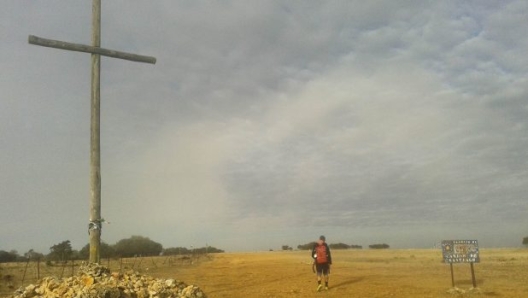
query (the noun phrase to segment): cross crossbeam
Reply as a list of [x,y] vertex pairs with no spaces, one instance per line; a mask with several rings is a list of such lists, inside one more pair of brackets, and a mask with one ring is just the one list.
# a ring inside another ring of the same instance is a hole
[[61,41],[43,38],[32,35],[29,35],[28,41],[30,44],[60,49],[95,54],[121,59],[132,61],[139,62],[154,64],[157,62],[155,57],[133,54],[130,53],[112,50],[81,44],[72,43]]

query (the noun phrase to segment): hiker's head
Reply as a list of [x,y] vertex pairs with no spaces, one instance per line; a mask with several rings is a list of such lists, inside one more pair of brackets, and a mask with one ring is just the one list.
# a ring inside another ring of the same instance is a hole
[[321,244],[325,242],[325,240],[326,240],[324,235],[321,235],[319,238],[319,242],[318,240],[319,244]]

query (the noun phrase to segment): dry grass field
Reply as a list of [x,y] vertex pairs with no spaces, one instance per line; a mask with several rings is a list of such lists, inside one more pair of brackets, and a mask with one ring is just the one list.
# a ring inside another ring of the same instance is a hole
[[[528,249],[481,249],[480,256],[481,262],[474,265],[477,288],[472,290],[472,278],[469,264],[454,264],[455,285],[458,291],[452,291],[450,266],[441,262],[441,250],[390,250],[334,250],[329,291],[316,292],[315,276],[311,268],[311,260],[307,251],[287,251],[248,253],[233,253],[213,254],[193,260],[161,257],[108,262],[108,266],[114,271],[132,268],[142,273],[162,278],[173,278],[198,286],[211,298],[262,297],[397,297],[406,298],[421,297],[504,297],[521,298],[528,297]],[[35,281],[30,279],[35,275],[35,268],[21,263],[16,267],[0,264],[0,274],[13,276],[11,287],[20,286],[21,273],[26,272],[24,285]],[[3,278],[0,284],[0,296],[3,297],[12,292]],[[54,268],[56,274],[69,275],[76,269],[70,266],[65,268]],[[47,269],[41,264],[43,273]]]

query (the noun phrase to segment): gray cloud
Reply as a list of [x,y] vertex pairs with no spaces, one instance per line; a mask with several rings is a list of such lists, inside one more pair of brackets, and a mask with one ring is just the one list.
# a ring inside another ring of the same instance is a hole
[[[367,245],[378,240],[396,247],[425,246],[445,238],[467,237],[480,239],[486,245],[519,245],[527,222],[523,195],[527,190],[527,157],[526,50],[528,43],[520,28],[526,25],[526,4],[521,1],[430,4],[422,1],[332,2],[305,1],[297,3],[231,1],[215,3],[195,2],[128,3],[117,1],[103,4],[103,47],[155,56],[159,60],[155,66],[102,58],[102,142],[103,216],[113,223],[105,227],[102,239],[110,243],[134,234],[146,235],[168,247],[210,244],[230,250],[266,249],[293,241],[304,243],[323,233],[336,241]],[[0,131],[4,140],[0,157],[2,198],[9,203],[0,210],[0,237],[14,246],[0,249],[45,249],[67,237],[79,248],[85,244],[89,202],[89,55],[27,45],[27,34],[89,44],[91,5],[70,3],[19,1],[0,12],[4,45],[0,50],[0,62],[8,72],[0,81]]]

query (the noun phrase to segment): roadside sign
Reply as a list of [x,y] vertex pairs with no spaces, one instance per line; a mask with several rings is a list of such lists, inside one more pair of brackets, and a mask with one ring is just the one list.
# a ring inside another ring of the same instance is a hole
[[479,263],[480,261],[479,255],[478,240],[443,240],[442,243],[442,247],[443,259],[445,263]]
[[476,282],[474,270],[473,263],[480,263],[478,240],[444,240],[441,245],[442,247],[443,263],[449,263],[451,272],[452,286],[455,287],[454,275],[453,270],[453,263],[470,263],[472,279],[473,288],[476,288]]

